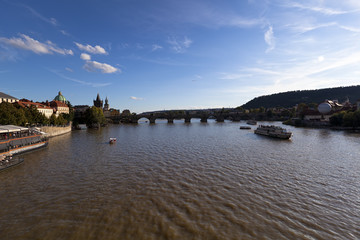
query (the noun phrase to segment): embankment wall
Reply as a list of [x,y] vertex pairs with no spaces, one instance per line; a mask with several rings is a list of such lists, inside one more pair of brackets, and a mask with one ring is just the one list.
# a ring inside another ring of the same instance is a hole
[[40,128],[42,132],[48,133],[47,134],[48,137],[53,137],[64,134],[71,132],[72,128],[72,125],[70,124],[68,125],[63,127],[61,126],[45,126]]

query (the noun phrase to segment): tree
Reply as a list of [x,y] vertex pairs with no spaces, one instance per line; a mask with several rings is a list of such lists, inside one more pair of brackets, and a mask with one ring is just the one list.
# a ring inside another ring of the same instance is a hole
[[106,122],[102,109],[94,106],[86,110],[85,114],[85,118],[86,124],[88,127],[96,126],[100,126],[105,124]]
[[354,112],[350,111],[346,112],[347,111],[343,111],[333,114],[330,118],[330,123],[332,126],[336,126],[355,127],[360,127],[360,110],[358,110]]
[[51,125],[57,125],[57,118],[55,114],[52,114],[49,120]]
[[272,118],[273,116],[273,111],[270,109],[268,109],[266,113],[266,115],[268,118]]
[[1,102],[3,103],[0,103],[0,124],[5,125],[20,125],[25,126],[27,122],[27,119],[23,110],[17,109],[13,104],[5,102]]
[[38,111],[36,107],[31,107],[29,108],[25,108],[25,111],[28,118],[28,123],[31,124],[48,124],[49,122],[49,121],[45,116],[45,115]]
[[66,125],[68,121],[63,117],[63,114],[60,114],[57,118],[57,125]]
[[75,115],[73,106],[72,105],[68,100],[67,104],[69,108],[69,114],[63,114],[63,116],[67,121],[68,122],[73,121],[74,119],[74,115]]
[[317,109],[318,105],[317,103],[310,103],[308,104],[309,108],[316,109]]
[[331,116],[329,120],[331,125],[334,126],[342,126],[343,124],[343,118],[346,113],[345,111],[341,111],[341,112],[336,113]]
[[359,127],[360,125],[360,110],[358,110],[354,112],[354,122],[356,127]]
[[285,109],[281,111],[281,116],[284,117],[291,117],[292,115],[291,111],[287,110],[289,109]]
[[235,108],[236,111],[243,112],[244,110],[244,108],[240,106],[239,106]]
[[354,116],[354,112],[348,112],[344,114],[343,119],[343,125],[347,127],[355,127],[355,123],[354,118],[355,120]]

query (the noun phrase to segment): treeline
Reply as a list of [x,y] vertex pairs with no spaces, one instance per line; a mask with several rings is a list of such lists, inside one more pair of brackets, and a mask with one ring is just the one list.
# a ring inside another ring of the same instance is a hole
[[98,107],[93,106],[85,110],[85,114],[76,115],[73,120],[73,125],[75,128],[79,127],[79,124],[86,124],[87,127],[94,128],[98,128],[101,126],[107,125],[106,124],[106,119],[105,117],[102,109]]
[[320,103],[327,99],[332,100],[336,99],[340,102],[344,102],[347,98],[353,103],[360,99],[360,86],[351,86],[349,87],[344,87],[330,88],[314,90],[292,91],[286,92],[263,96],[257,97],[243,105],[241,107],[245,109],[260,108],[260,107],[269,108],[280,107],[287,108],[292,107],[299,103],[304,103],[308,104],[313,103]]
[[330,124],[333,126],[352,127],[360,127],[360,110],[358,110],[353,112],[351,111],[343,111],[333,114],[330,118]]
[[0,105],[0,125],[16,125],[20,126],[37,125],[65,125],[72,121],[73,116],[72,111],[68,114],[60,114],[57,118],[54,113],[49,119],[37,110],[36,107],[24,108],[18,105],[5,102],[1,102]]

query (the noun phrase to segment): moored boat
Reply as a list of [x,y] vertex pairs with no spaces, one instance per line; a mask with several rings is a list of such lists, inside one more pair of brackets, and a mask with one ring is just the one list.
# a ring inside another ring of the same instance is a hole
[[35,129],[31,129],[24,127],[17,126],[11,125],[0,125],[0,157],[3,156],[19,154],[28,151],[34,150],[42,147],[46,147],[48,144],[48,140],[46,136],[40,132]]
[[20,158],[13,158],[12,155],[6,155],[8,156],[3,155],[1,156],[0,157],[0,172],[9,168],[14,167],[24,162],[24,159]]
[[246,123],[250,125],[256,125],[257,123],[257,121],[253,120],[248,120]]
[[249,126],[240,126],[240,129],[244,129],[243,130],[247,129],[247,130],[252,128]]
[[116,142],[116,138],[110,138],[109,141],[110,144],[112,144]]
[[290,132],[285,129],[278,126],[270,125],[261,125],[253,132],[256,134],[272,137],[277,138],[284,139],[288,139],[292,136],[292,132]]

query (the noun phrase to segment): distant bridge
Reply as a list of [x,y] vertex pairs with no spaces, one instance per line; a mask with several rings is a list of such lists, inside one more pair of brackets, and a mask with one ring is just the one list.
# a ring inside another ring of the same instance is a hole
[[206,122],[210,119],[214,119],[218,122],[224,122],[224,120],[240,121],[245,114],[238,112],[225,112],[217,111],[219,112],[201,111],[185,111],[181,112],[175,111],[164,111],[162,112],[152,112],[139,114],[114,116],[108,117],[115,123],[121,123],[119,122],[128,123],[138,123],[139,119],[144,118],[148,119],[149,123],[154,123],[158,119],[166,119],[169,123],[173,123],[175,119],[184,119],[184,123],[190,123],[192,119],[200,119],[200,122]]

